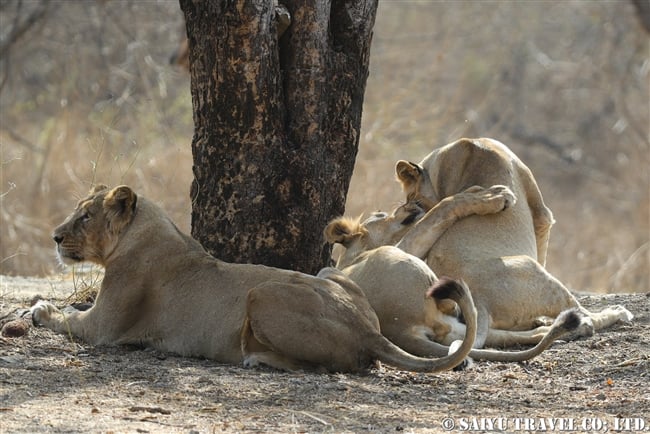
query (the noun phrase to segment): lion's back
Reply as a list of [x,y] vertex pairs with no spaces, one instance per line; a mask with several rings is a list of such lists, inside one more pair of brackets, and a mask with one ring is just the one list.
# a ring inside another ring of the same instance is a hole
[[[420,163],[428,172],[434,190],[440,199],[459,193],[470,187],[477,185],[486,188],[496,185],[504,185],[509,187],[518,199],[515,205],[497,214],[468,216],[460,220],[447,230],[435,244],[429,257],[440,257],[440,263],[450,262],[456,264],[460,261],[475,259],[477,256],[492,257],[515,255],[528,255],[536,259],[537,253],[532,214],[527,201],[527,194],[520,177],[528,170],[518,157],[503,144],[495,140],[482,138],[483,139],[462,139],[435,150]],[[447,271],[444,267],[439,267],[441,273]]]

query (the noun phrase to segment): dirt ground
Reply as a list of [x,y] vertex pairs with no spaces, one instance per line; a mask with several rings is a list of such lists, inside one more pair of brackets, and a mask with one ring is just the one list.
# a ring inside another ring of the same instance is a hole
[[[532,432],[650,431],[650,294],[580,296],[580,301],[594,311],[610,304],[623,304],[636,316],[632,324],[618,324],[587,339],[566,343],[560,342],[531,362],[510,364],[478,362],[467,371],[432,375],[401,372],[384,365],[366,376],[276,372],[269,370],[253,370],[130,347],[95,347],[40,328],[30,327],[25,337],[0,337],[0,433],[66,432],[151,433],[274,432],[463,432]],[[33,294],[61,301],[70,293],[72,283],[58,280],[29,279],[0,276],[0,317],[28,306]]]

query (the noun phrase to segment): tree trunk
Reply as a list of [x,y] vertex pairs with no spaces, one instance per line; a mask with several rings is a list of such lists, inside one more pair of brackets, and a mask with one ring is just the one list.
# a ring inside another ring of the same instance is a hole
[[329,263],[331,248],[323,241],[322,230],[331,218],[342,214],[358,146],[362,107],[377,0],[288,0],[284,3],[291,15],[291,24],[278,42],[274,6],[271,0],[228,1],[224,0],[179,0],[185,16],[190,52],[190,69],[195,131],[192,143],[194,180],[192,186],[192,234],[210,253],[225,261],[257,263],[314,273]]
[[650,0],[631,0],[635,7],[637,16],[644,30],[648,33],[650,33]]

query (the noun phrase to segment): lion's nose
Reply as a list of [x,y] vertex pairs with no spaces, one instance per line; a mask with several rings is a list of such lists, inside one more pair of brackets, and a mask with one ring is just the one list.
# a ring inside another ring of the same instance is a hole
[[53,235],[53,240],[54,240],[56,244],[60,244],[64,239],[64,237],[60,235],[55,235],[57,234]]

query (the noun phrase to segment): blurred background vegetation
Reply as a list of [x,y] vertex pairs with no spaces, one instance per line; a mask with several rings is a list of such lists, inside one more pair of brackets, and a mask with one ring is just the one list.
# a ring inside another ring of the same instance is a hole
[[[573,290],[592,292],[644,292],[650,290],[650,56],[649,35],[642,26],[631,1],[395,1],[381,0],[378,11],[364,109],[361,142],[345,212],[351,216],[380,209],[390,210],[403,199],[392,170],[397,159],[419,161],[436,147],[462,137],[490,136],[504,142],[530,166],[557,221],[552,231],[547,268]],[[128,183],[163,206],[184,231],[189,231],[191,166],[192,113],[188,73],[168,60],[185,37],[182,16],[177,1],[101,0],[51,2],[43,0],[4,0],[0,1],[0,274],[45,275],[60,271],[54,256],[50,233],[95,182]]]

